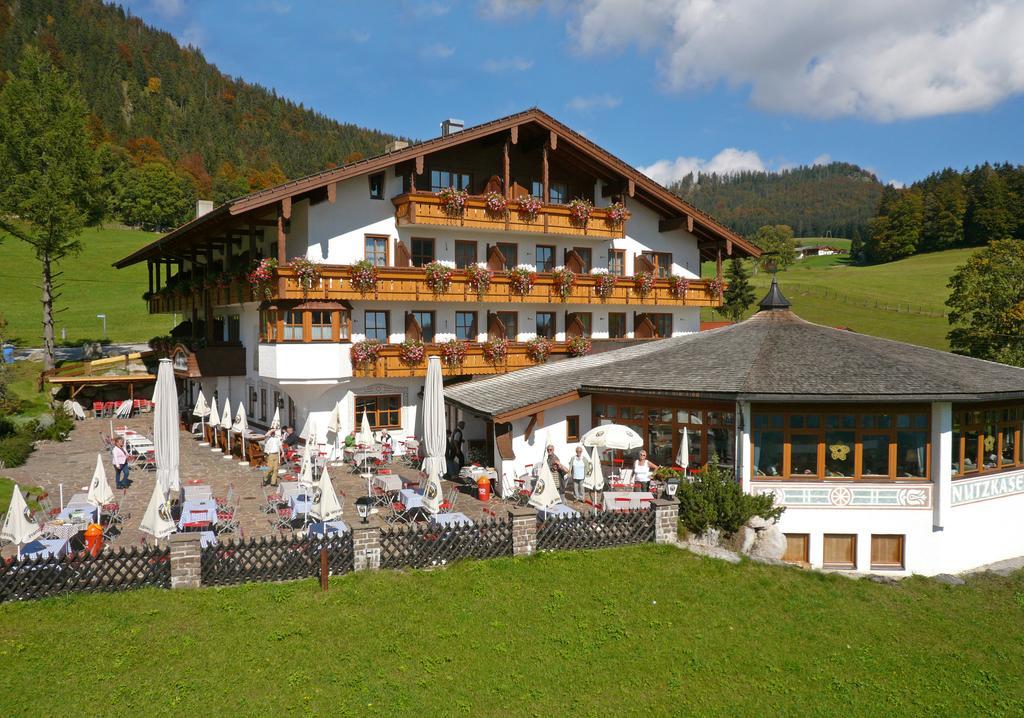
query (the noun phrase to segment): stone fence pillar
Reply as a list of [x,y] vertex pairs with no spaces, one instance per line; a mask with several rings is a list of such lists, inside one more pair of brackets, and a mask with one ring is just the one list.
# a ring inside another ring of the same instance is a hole
[[196,588],[201,587],[201,554],[200,533],[196,532],[174,533],[169,538],[170,553],[171,589]]
[[679,504],[677,500],[657,499],[652,502],[655,526],[655,543],[662,544],[677,543],[678,537]]
[[513,556],[530,556],[536,551],[537,541],[537,510],[531,507],[518,507],[509,511],[509,515],[512,525]]
[[380,568],[381,559],[380,536],[380,528],[376,526],[366,526],[358,525],[353,528],[354,570],[376,570]]

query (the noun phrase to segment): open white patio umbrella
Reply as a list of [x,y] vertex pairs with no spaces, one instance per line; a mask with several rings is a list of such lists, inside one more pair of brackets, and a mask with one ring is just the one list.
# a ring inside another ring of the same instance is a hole
[[30,518],[30,512],[18,485],[15,483],[8,512],[0,531],[0,538],[17,544],[19,561],[21,556],[20,551],[22,546],[38,537],[40,533],[40,528],[37,523]]
[[165,496],[180,489],[179,470],[179,444],[177,406],[177,394],[171,361],[161,358],[154,393],[154,400],[156,404],[154,411],[154,430],[153,441],[155,448],[156,475],[157,483],[162,489]]
[[220,452],[221,450],[217,444],[219,425],[221,420],[220,418],[216,401],[211,402],[210,415],[210,422],[213,433],[213,442],[211,448],[212,452]]
[[689,465],[689,446],[688,431],[685,426],[681,431],[681,435],[680,447],[677,453],[676,460],[676,464],[684,469],[687,469]]
[[115,497],[109,485],[104,466],[101,453],[97,453],[97,461],[93,476],[90,482],[87,497],[88,502],[97,507],[101,507],[112,502]]
[[175,532],[176,527],[173,521],[170,504],[166,497],[161,490],[160,483],[156,482],[150,500],[140,526],[140,530],[151,535],[156,539],[163,539]]
[[431,356],[428,360],[424,389],[423,408],[423,422],[425,453],[422,469],[428,476],[435,470],[439,476],[446,473],[445,444],[446,440],[443,383],[440,356]]
[[281,430],[280,412],[280,408],[276,408],[271,422],[268,428],[271,430]]
[[559,493],[558,488],[546,460],[541,463],[541,467],[528,503],[536,508],[547,508],[561,502],[561,497]]
[[238,409],[235,415],[234,422],[232,426],[232,431],[240,435],[241,439],[241,450],[240,465],[248,465],[246,449],[246,445],[248,426],[246,412],[243,403],[240,402]]
[[205,441],[205,423],[206,417],[210,415],[211,410],[207,403],[204,395],[202,389],[200,389],[197,398],[192,414],[200,418],[201,424],[201,436],[203,440],[199,445],[204,446],[208,445]]
[[432,514],[437,514],[440,510],[440,505],[443,500],[443,491],[440,480],[440,475],[436,466],[432,465],[427,472],[427,478],[423,496],[423,506],[425,510]]
[[[329,521],[341,518],[342,514],[342,508],[329,476],[326,465],[314,487],[314,498],[310,513],[311,517],[319,521]],[[324,535],[328,535],[325,530]]]
[[627,426],[618,424],[606,424],[594,428],[584,434],[580,439],[580,443],[587,447],[596,447],[602,449],[629,450],[643,447],[643,439],[635,430]]
[[227,441],[226,442],[227,449],[223,458],[227,459],[231,459],[231,438],[232,420],[229,399],[225,397],[223,409],[221,415],[220,427],[226,434]]

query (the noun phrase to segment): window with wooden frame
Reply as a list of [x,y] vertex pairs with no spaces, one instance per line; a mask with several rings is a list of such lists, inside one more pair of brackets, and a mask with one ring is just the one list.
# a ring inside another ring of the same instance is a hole
[[964,408],[954,407],[952,434],[952,458],[954,479],[1024,466],[1024,452],[1020,445],[1024,437],[1024,405],[1010,406],[991,406]]
[[226,332],[225,341],[229,343],[240,343],[240,316],[236,314],[232,314],[227,317],[226,326]]
[[825,534],[823,538],[823,567],[835,569],[856,569],[857,563],[856,551],[857,547],[857,536],[853,534]]
[[580,419],[579,415],[566,415],[566,442],[575,442],[579,441],[580,435]]
[[618,276],[625,276],[625,257],[626,253],[624,249],[609,249],[609,261],[608,265],[609,273]]
[[282,335],[283,341],[304,341],[304,319],[302,311],[294,310],[285,310],[282,314],[283,328]]
[[366,260],[376,267],[386,267],[389,263],[389,253],[388,248],[389,240],[388,236],[365,235],[365,249],[364,254]]
[[454,244],[455,262],[457,268],[463,269],[477,264],[478,260],[478,244],[476,241],[464,240],[456,240]]
[[809,551],[810,547],[810,535],[806,533],[786,533],[787,547],[782,559],[785,562],[805,566],[809,565],[810,561]]
[[648,259],[656,268],[656,276],[660,278],[665,278],[671,276],[672,271],[673,257],[672,253],[668,252],[660,252],[644,251],[641,255]]
[[906,407],[893,411],[857,407],[843,412],[824,413],[812,410],[764,411],[755,409],[752,419],[752,464],[756,478],[787,478],[809,480],[863,480],[868,481],[927,480],[930,470],[930,412],[924,409],[916,410]]
[[579,256],[583,263],[582,273],[589,273],[593,267],[592,258],[592,249],[588,247],[573,247],[573,251]]
[[905,535],[873,535],[871,537],[871,570],[903,570],[905,562],[904,555]]
[[387,343],[390,335],[389,318],[389,312],[377,310],[366,310],[364,317],[364,334],[367,340],[375,340],[383,343]]
[[569,200],[569,191],[568,184],[563,182],[549,182],[549,203],[554,204],[566,204]]
[[385,174],[382,172],[372,174],[368,176],[370,198],[376,200],[384,200]]
[[535,318],[536,326],[536,335],[539,337],[544,337],[550,340],[554,340],[556,333],[556,313],[548,311],[538,311]]
[[355,416],[353,425],[357,426],[365,412],[372,430],[389,429],[401,429],[401,412],[402,404],[400,395],[380,395],[378,396],[356,396],[355,401]]
[[613,339],[620,338],[625,338],[627,333],[626,324],[626,314],[622,312],[609,312],[608,317],[608,336]]
[[535,263],[538,272],[551,272],[555,267],[555,247],[550,245],[537,245],[535,249]]
[[474,311],[456,311],[455,320],[456,338],[465,341],[477,341],[479,331],[478,326],[478,313]]
[[496,313],[497,317],[504,326],[505,330],[505,338],[511,341],[516,341],[518,336],[518,312],[514,311],[500,311]]
[[257,409],[257,393],[255,387],[249,386],[247,387],[248,403],[248,416],[255,417]]
[[261,387],[259,390],[259,396],[260,418],[261,421],[266,421],[267,417],[267,391],[265,387]]
[[421,334],[421,341],[429,343],[434,341],[436,332],[435,313],[434,311],[415,310],[410,312],[413,317],[420,326]]
[[332,312],[324,310],[312,310],[309,312],[310,322],[310,341],[333,341],[333,327]]
[[435,240],[432,238],[414,238],[411,238],[411,265],[417,267],[422,267],[435,260]]
[[450,170],[432,169],[430,173],[431,183],[431,192],[438,192],[444,189],[451,188],[459,190],[471,191],[472,178],[470,174]]
[[517,266],[519,262],[518,257],[518,245],[514,243],[497,242],[497,247],[505,259],[505,263],[504,267],[505,271],[509,271]]
[[277,333],[277,325],[278,313],[277,309],[268,309],[260,309],[260,340],[266,343],[274,343],[278,340]]
[[653,324],[658,338],[669,338],[672,336],[673,322],[673,313],[647,313],[647,316]]

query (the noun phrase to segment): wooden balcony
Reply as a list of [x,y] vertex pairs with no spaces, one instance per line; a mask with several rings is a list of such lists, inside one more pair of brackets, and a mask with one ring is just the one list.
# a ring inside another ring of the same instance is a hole
[[[483,343],[469,343],[467,354],[464,364],[460,367],[447,367],[442,363],[443,375],[448,376],[459,376],[501,374],[537,365],[527,355],[527,344],[523,342],[510,342],[505,360],[494,365],[483,356]],[[387,378],[392,377],[416,377],[425,376],[427,362],[426,358],[417,366],[406,365],[399,358],[399,345],[395,344],[383,345],[375,366],[365,368],[353,368],[353,376],[360,377]],[[566,342],[552,342],[552,351],[548,361],[565,356],[567,349]],[[426,356],[440,355],[441,349],[439,344],[426,344]]]
[[518,202],[510,201],[507,213],[502,216],[494,216],[486,210],[483,196],[469,196],[463,215],[451,216],[444,209],[438,196],[433,193],[417,192],[400,195],[392,200],[396,209],[395,215],[398,226],[432,226],[461,227],[479,230],[521,232],[607,239],[621,238],[625,236],[626,222],[614,225],[609,222],[607,211],[595,207],[586,225],[580,226],[571,221],[568,206],[548,204],[542,206],[536,218],[530,222],[520,216]]

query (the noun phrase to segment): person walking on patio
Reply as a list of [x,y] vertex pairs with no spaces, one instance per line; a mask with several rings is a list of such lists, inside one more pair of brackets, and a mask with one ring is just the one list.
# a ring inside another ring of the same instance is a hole
[[114,439],[114,445],[112,449],[112,463],[115,474],[115,485],[117,489],[127,489],[129,485],[129,459],[127,451],[124,448],[124,440],[121,436]]
[[572,480],[573,484],[573,496],[576,501],[583,501],[585,497],[583,485],[585,479],[591,475],[593,468],[591,460],[584,452],[582,446],[576,446],[575,455],[569,460],[568,469],[568,473]]
[[551,443],[546,446],[546,453],[545,460],[553,478],[557,478],[557,483],[561,492],[564,493],[565,489],[564,482],[569,470],[558,458]]
[[271,429],[267,435],[264,444],[264,452],[266,459],[268,469],[263,481],[263,485],[270,485],[276,487],[278,484],[278,474],[282,445],[276,429]]

